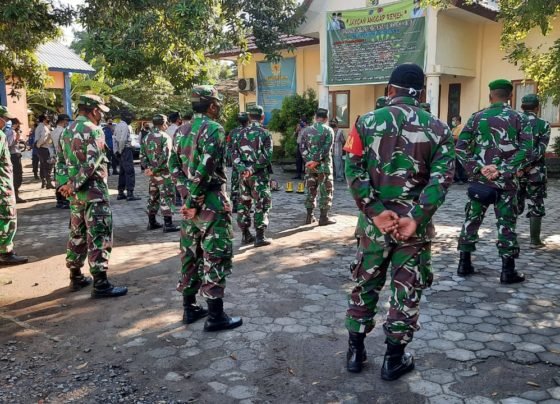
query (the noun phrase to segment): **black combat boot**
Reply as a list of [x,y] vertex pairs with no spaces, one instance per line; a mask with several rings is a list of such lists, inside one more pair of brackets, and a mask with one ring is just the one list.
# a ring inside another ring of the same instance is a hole
[[383,380],[390,381],[398,379],[403,375],[413,370],[415,366],[412,354],[404,352],[405,345],[395,345],[387,342],[387,347],[381,371],[381,377]]
[[510,284],[524,282],[525,278],[524,274],[518,273],[515,269],[515,259],[512,257],[502,257],[502,270],[500,278],[500,282],[504,284]]
[[463,277],[471,275],[475,273],[474,267],[472,266],[471,257],[471,252],[466,252],[460,251],[460,258],[457,270],[457,275]]
[[11,266],[24,264],[28,262],[28,258],[23,256],[20,256],[16,255],[14,251],[10,251],[12,252],[4,253],[0,253],[0,266]]
[[238,200],[237,196],[233,196],[232,194],[231,198],[232,206],[232,213],[237,213],[238,211]]
[[121,296],[126,295],[128,291],[128,287],[120,287],[112,285],[107,279],[107,275],[105,271],[94,275],[94,282],[93,289],[91,293],[92,298],[106,298],[117,297]]
[[208,311],[199,305],[196,304],[196,295],[192,295],[188,296],[183,296],[183,307],[184,309],[182,322],[185,324],[190,324],[208,315]]
[[367,354],[364,345],[365,333],[349,332],[348,348],[347,355],[347,371],[354,373],[360,373],[362,370],[364,362],[366,362],[367,358]]
[[78,291],[85,287],[89,286],[92,282],[92,278],[88,276],[84,276],[79,268],[71,268],[70,271],[70,283],[69,287],[71,291]]
[[159,229],[163,227],[161,223],[157,222],[156,215],[154,214],[149,214],[148,219],[149,217],[149,223],[147,227],[147,230],[154,230]]
[[220,297],[216,299],[207,299],[208,309],[208,317],[205,323],[204,327],[204,331],[217,331],[231,329],[238,327],[242,325],[242,319],[239,317],[229,317],[223,310],[223,301]]
[[327,209],[321,209],[320,213],[320,217],[318,225],[320,226],[324,226],[334,224],[338,223],[337,222],[335,219],[329,218],[328,214],[329,210]]
[[15,191],[16,203],[25,203],[28,201],[23,199],[19,196],[19,191],[15,190],[17,191]]
[[141,198],[134,195],[134,191],[132,190],[128,190],[127,193],[126,200],[129,201],[134,201],[141,200]]
[[256,235],[254,245],[256,247],[260,247],[269,245],[272,243],[272,239],[266,237],[264,233],[265,233],[266,228],[259,228],[261,229],[256,229]]
[[124,190],[120,190],[120,188],[118,191],[117,200],[126,200],[127,198],[126,193],[125,195]]
[[245,245],[250,244],[255,242],[255,238],[251,233],[249,229],[247,228],[242,231],[242,245]]
[[56,189],[56,188],[53,184],[50,178],[47,178],[46,181],[46,189]]
[[313,209],[307,209],[307,215],[305,225],[311,224],[316,222],[316,219],[313,212]]
[[41,181],[41,186],[42,190],[44,188],[46,188],[46,180],[42,178]]
[[530,217],[530,248],[540,248],[546,245],[541,241],[540,235],[541,233],[542,217]]
[[173,224],[172,221],[172,217],[170,216],[166,216],[164,217],[164,221],[163,232],[165,233],[172,232],[176,232],[180,230],[180,227]]

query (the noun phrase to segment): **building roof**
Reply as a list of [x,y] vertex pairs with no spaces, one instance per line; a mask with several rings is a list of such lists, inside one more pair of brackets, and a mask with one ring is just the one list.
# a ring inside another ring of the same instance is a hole
[[500,8],[498,0],[477,0],[473,3],[468,2],[464,0],[452,0],[452,4],[457,7],[468,11],[490,20],[497,21]]
[[[301,47],[311,45],[319,44],[319,39],[306,36],[296,35],[280,35],[280,42],[287,47],[293,46],[294,47]],[[224,57],[235,56],[241,53],[241,48],[232,48],[223,51],[213,56],[218,57]],[[248,46],[247,50],[254,53],[258,52],[258,48],[255,42],[255,38],[256,37],[252,36],[247,37]]]
[[58,42],[49,42],[38,47],[37,52],[37,56],[40,62],[48,67],[48,71],[55,71],[81,73],[88,74],[95,73],[95,69],[83,60],[75,53],[70,49],[64,45]]

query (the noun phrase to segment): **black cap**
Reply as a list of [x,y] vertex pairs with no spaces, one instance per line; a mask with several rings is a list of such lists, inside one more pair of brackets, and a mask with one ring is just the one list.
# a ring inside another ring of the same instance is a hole
[[179,112],[173,112],[169,114],[168,120],[173,123],[177,121],[180,117],[180,116]]
[[329,111],[327,110],[329,109],[322,108],[318,108],[316,111],[315,116],[319,118],[328,118]]
[[57,123],[65,120],[70,120],[70,117],[66,114],[59,114],[57,117],[57,121],[56,121]]
[[389,82],[390,85],[394,85],[406,89],[422,90],[424,87],[424,73],[421,67],[415,64],[410,63],[406,63],[398,66],[394,69],[390,77]]

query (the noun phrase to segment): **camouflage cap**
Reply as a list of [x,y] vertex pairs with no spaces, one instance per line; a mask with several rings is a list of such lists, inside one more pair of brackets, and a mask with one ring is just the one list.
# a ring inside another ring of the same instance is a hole
[[376,109],[382,108],[386,106],[387,104],[387,98],[386,96],[382,96],[382,97],[377,98],[375,106]]
[[11,114],[5,106],[0,105],[0,117],[8,119],[14,119],[16,118],[15,115]]
[[253,105],[248,108],[248,113],[251,115],[257,115],[261,116],[264,115],[264,108],[261,106],[257,104],[255,105]]
[[536,105],[534,106],[539,105],[540,101],[538,95],[534,94],[528,94],[524,96],[523,96],[521,101],[522,103],[522,105],[531,105],[529,106]]
[[204,101],[210,101],[214,100],[221,101],[223,100],[223,96],[212,86],[208,85],[202,85],[200,86],[196,86],[192,89],[191,96],[191,103],[195,104],[200,103]]
[[489,83],[489,88],[491,91],[501,89],[510,90],[510,92],[513,88],[511,81],[504,79],[498,79]]
[[163,114],[158,114],[154,116],[153,115],[152,122],[155,125],[162,125],[167,123],[168,121],[167,116]]
[[110,110],[105,104],[103,100],[100,96],[89,94],[82,94],[79,99],[79,103],[88,107],[96,107],[100,109],[102,111],[106,113],[110,111]]

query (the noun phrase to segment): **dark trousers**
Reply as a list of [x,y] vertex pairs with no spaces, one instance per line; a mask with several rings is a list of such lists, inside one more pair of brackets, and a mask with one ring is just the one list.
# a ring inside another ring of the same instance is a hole
[[107,148],[107,156],[109,161],[108,164],[108,171],[112,170],[114,174],[116,173],[118,165],[119,165],[119,161],[112,150],[109,148]]
[[464,168],[458,159],[456,159],[456,167],[454,177],[454,181],[458,182],[459,181],[463,182],[467,182],[468,179]]
[[22,183],[23,177],[23,173],[21,159],[21,154],[17,153],[15,153],[10,155],[13,168],[13,181],[15,193],[17,194],[20,187]]
[[297,174],[298,176],[302,176],[304,171],[303,170],[303,166],[304,166],[303,162],[303,158],[298,144],[296,155],[296,168]]
[[39,159],[40,165],[39,169],[40,171],[40,175],[41,179],[45,180],[50,181],[52,168],[48,161],[50,157],[50,153],[48,148],[39,147],[38,150]]
[[32,154],[32,170],[35,177],[39,176],[38,175],[39,165],[39,157],[37,152],[33,153]]
[[133,156],[133,149],[129,147],[125,147],[120,157],[119,177],[118,186],[118,190],[122,193],[125,189],[130,192],[134,191],[135,185],[135,176]]

